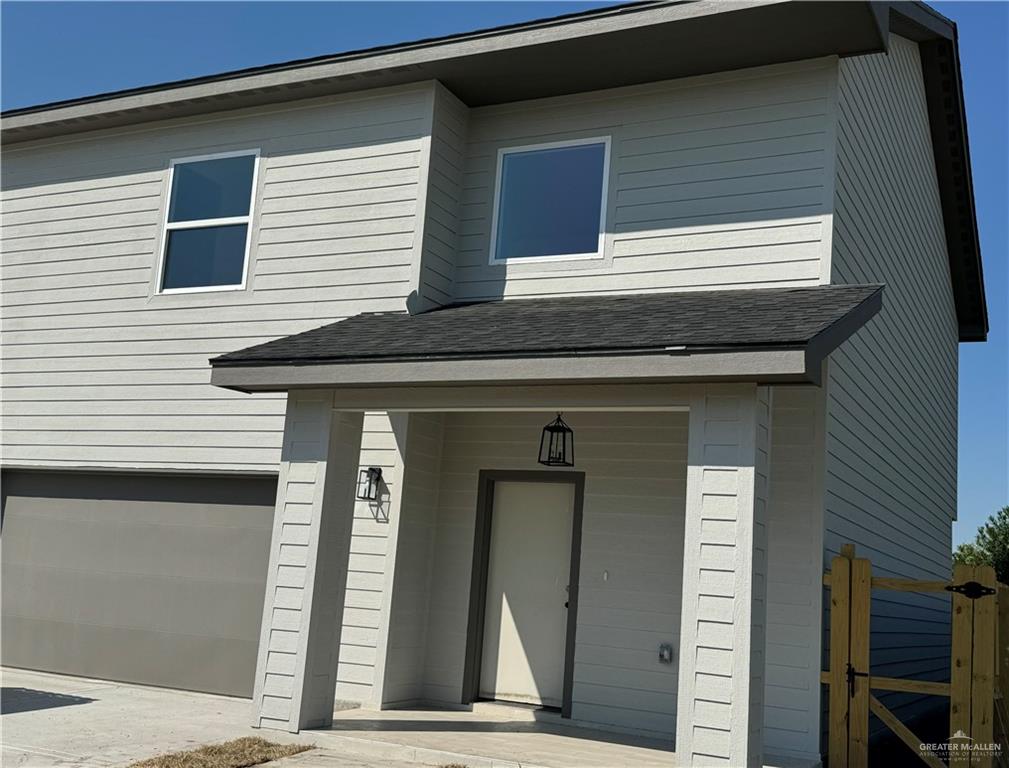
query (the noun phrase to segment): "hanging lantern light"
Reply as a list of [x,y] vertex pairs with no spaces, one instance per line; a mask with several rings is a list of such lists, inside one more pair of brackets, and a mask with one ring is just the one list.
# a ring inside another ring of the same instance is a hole
[[357,498],[361,500],[375,501],[379,499],[380,488],[382,480],[382,472],[381,468],[369,467],[360,471],[357,489]]
[[538,459],[539,463],[548,466],[561,466],[570,467],[574,465],[573,431],[563,420],[559,412],[557,418],[544,427],[542,433]]

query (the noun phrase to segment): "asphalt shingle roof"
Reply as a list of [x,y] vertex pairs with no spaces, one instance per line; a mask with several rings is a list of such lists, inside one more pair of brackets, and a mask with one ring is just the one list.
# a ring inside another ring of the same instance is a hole
[[881,285],[827,285],[811,287],[521,299],[449,306],[421,314],[391,313],[360,314],[322,327],[219,356],[211,360],[213,366],[303,364],[403,360],[425,360],[548,355],[638,353],[682,346],[689,348],[794,347],[804,345],[883,289]]

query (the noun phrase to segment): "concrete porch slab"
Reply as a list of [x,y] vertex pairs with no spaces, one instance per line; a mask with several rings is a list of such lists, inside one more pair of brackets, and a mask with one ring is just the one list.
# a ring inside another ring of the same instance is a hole
[[617,768],[623,766],[646,768],[671,768],[676,764],[671,741],[604,731],[573,724],[552,713],[500,705],[477,705],[472,712],[429,708],[378,711],[358,709],[337,712],[332,729],[312,732],[316,743],[324,749],[432,764],[458,763],[473,768]]

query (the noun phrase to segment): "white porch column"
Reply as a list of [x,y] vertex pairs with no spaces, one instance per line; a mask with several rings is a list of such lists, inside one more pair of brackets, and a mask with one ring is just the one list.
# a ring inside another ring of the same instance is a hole
[[332,391],[294,391],[289,393],[253,702],[253,725],[295,732],[303,728],[330,726],[332,720],[356,482],[364,412],[334,411]]
[[769,390],[751,385],[714,385],[700,388],[690,404],[679,677],[676,752],[680,766],[730,766],[736,768],[762,766],[763,732],[766,516],[769,457]]

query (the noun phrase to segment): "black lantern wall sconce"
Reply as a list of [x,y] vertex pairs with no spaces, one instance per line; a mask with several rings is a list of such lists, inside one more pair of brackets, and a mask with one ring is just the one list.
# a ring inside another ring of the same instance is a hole
[[544,427],[542,432],[538,460],[540,464],[547,466],[557,466],[570,467],[574,466],[573,431],[563,420],[559,412],[557,418]]
[[382,482],[382,468],[369,467],[360,471],[357,488],[357,497],[360,500],[375,501],[379,500]]

